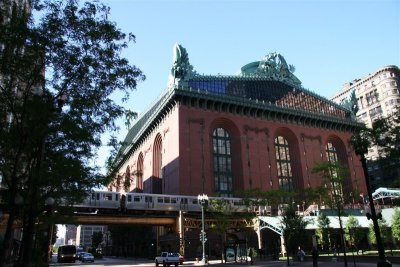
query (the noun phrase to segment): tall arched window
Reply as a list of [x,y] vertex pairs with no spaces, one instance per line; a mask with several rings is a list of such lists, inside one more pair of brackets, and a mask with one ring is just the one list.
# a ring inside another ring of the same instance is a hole
[[160,134],[157,134],[157,135],[154,142],[153,153],[153,176],[155,177],[162,178],[162,139]]
[[214,170],[214,181],[215,191],[221,196],[229,197],[232,196],[233,190],[232,160],[231,151],[231,139],[229,133],[225,129],[221,128],[216,128],[213,132],[213,148]]
[[[343,196],[343,192],[342,185],[340,181],[338,181],[338,173],[336,169],[335,168],[331,168],[331,173],[332,179],[331,183],[333,192],[336,196]],[[338,156],[336,147],[334,146],[332,142],[328,142],[326,146],[326,155],[329,162],[333,164],[338,163]]]
[[287,139],[282,136],[277,136],[275,139],[276,161],[277,162],[278,178],[279,184],[282,189],[288,192],[293,192],[293,177],[289,149],[289,145]]
[[143,164],[144,160],[143,153],[140,153],[138,159],[137,164],[136,179],[136,188],[140,191],[144,190],[143,189]]
[[131,167],[127,166],[125,174],[124,185],[124,189],[127,193],[130,189],[131,183],[131,179],[130,168]]

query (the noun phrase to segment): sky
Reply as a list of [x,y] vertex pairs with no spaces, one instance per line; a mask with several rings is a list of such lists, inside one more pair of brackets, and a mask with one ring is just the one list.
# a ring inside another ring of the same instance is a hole
[[[295,75],[299,78],[304,87],[326,98],[332,97],[345,83],[365,76],[386,65],[400,65],[400,1],[394,0],[203,0],[103,0],[111,9],[109,18],[125,33],[131,32],[136,36],[136,40],[123,54],[130,62],[142,70],[147,79],[139,84],[124,107],[139,113],[144,112],[166,88],[169,74],[172,66],[172,49],[175,43],[179,43],[187,50],[191,64],[198,73],[214,75],[218,74],[229,75],[236,74],[242,66],[254,61],[258,61],[271,52],[277,52],[284,56],[288,64],[296,66]],[[118,136],[121,142],[128,131],[121,121],[121,131]]]

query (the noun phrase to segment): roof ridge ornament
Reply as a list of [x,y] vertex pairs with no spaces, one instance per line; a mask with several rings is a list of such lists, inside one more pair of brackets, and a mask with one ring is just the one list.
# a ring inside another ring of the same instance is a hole
[[193,71],[193,67],[190,63],[188,54],[185,48],[181,45],[177,43],[176,42],[173,48],[173,63],[170,76],[169,79],[169,87],[171,88],[181,85],[180,81],[183,80],[187,80],[195,75],[196,73],[197,72]]
[[292,84],[292,85],[301,86],[301,81],[294,75],[295,67],[292,65],[288,65],[285,59],[281,54],[274,52],[268,54],[260,61],[258,66],[256,70],[256,74],[260,76],[267,77],[276,80]]

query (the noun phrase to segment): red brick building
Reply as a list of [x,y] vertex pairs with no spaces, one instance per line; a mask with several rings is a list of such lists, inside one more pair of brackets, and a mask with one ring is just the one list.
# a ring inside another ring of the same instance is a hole
[[232,196],[239,191],[256,188],[264,190],[276,189],[280,187],[288,191],[300,192],[305,188],[321,185],[320,175],[311,173],[314,163],[318,161],[338,160],[350,169],[349,177],[344,181],[343,193],[356,192],[367,194],[361,164],[349,142],[353,131],[358,125],[351,115],[350,111],[320,96],[303,88],[300,81],[293,75],[292,68],[279,53],[271,53],[258,62],[249,63],[241,69],[241,73],[235,76],[208,76],[196,74],[189,62],[186,50],[181,45],[176,45],[174,53],[174,65],[171,72],[168,90],[163,93],[150,109],[141,115],[128,133],[115,165],[118,170],[118,175],[113,183],[108,186],[111,191],[131,191],[166,194],[195,195],[202,193],[210,195]]

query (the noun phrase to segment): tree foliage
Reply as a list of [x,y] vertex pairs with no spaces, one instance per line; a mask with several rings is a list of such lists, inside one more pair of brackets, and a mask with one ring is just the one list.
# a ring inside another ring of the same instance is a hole
[[352,246],[359,247],[364,239],[364,232],[361,226],[356,218],[352,216],[349,216],[345,226],[345,236],[346,240],[348,240]]
[[[391,229],[388,225],[386,221],[382,218],[383,219],[378,220],[379,230],[381,238],[383,243],[389,243],[391,240],[392,233]],[[369,237],[370,243],[375,244],[377,244],[376,236],[373,224],[371,223],[369,227]]]
[[330,247],[330,233],[332,229],[330,227],[330,221],[328,217],[323,213],[320,213],[317,218],[318,226],[318,227],[316,230],[316,235],[318,236],[320,243],[321,246],[323,250]]
[[298,247],[305,243],[306,239],[306,231],[305,231],[308,221],[305,221],[303,216],[299,216],[294,208],[290,204],[284,209],[281,221],[281,225],[284,230],[283,235],[285,242],[285,246],[288,253],[293,255],[297,253],[296,252]]
[[318,187],[317,192],[321,193],[320,197],[323,199],[324,203],[331,207],[331,208],[335,208],[339,212],[342,207],[344,200],[344,192],[343,183],[345,178],[348,177],[348,169],[339,162],[328,162],[325,161],[321,162],[316,162],[311,172],[320,174],[322,179],[322,183],[320,187]]
[[400,209],[398,208],[397,207],[394,211],[394,213],[392,219],[392,231],[393,237],[399,240],[400,238]]
[[[117,90],[123,93],[122,101],[128,99],[130,93],[144,77],[141,71],[121,56],[122,52],[135,37],[131,34],[122,33],[114,23],[108,20],[109,8],[98,2],[89,2],[82,4],[76,0],[36,1],[30,6],[21,4],[17,1],[6,1],[0,12],[0,173],[3,185],[2,197],[3,209],[9,209],[10,221],[14,220],[15,197],[17,193],[23,197],[24,233],[24,246],[28,247],[22,255],[22,259],[26,259],[33,238],[35,218],[43,211],[45,199],[50,196],[56,199],[56,204],[67,204],[81,200],[89,189],[108,182],[95,160],[98,149],[102,144],[101,137],[104,132],[118,130],[115,121],[126,112],[112,97]],[[6,232],[5,244],[7,249],[8,236]]]
[[95,252],[97,248],[99,248],[100,245],[103,241],[103,232],[99,231],[98,232],[94,232],[92,235],[92,247]]

